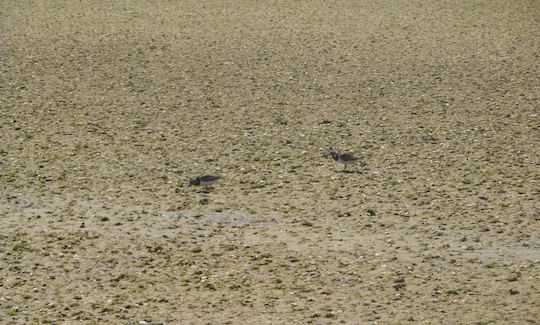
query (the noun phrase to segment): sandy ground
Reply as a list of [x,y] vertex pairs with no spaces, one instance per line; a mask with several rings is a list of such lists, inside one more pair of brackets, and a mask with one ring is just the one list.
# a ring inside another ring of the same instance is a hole
[[[0,322],[4,324],[62,323],[161,324],[369,324],[384,323],[539,324],[540,314],[540,2],[535,0],[415,1],[230,1],[226,2],[172,1],[4,1],[0,1]],[[346,172],[326,154],[329,146],[361,156],[367,165]],[[187,186],[191,177],[215,173],[225,178],[210,191]]]

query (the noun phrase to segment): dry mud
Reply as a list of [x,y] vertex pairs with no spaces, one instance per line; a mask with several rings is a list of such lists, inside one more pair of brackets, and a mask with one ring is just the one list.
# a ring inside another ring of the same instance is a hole
[[[4,1],[0,3],[0,322],[6,324],[60,323],[163,324],[369,324],[386,323],[537,324],[540,317],[540,68],[540,1],[486,1],[218,1]],[[329,146],[362,156],[367,165],[347,174],[327,155]],[[189,178],[209,173],[225,177],[209,191],[187,186]]]

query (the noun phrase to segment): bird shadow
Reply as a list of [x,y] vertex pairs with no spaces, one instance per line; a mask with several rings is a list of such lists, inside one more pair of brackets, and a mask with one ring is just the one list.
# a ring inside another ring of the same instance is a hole
[[366,172],[362,170],[339,170],[341,171],[336,171],[338,172],[348,174],[365,174]]

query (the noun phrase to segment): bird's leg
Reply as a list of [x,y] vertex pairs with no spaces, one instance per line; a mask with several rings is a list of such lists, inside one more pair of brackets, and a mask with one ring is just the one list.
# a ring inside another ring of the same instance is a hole
[[344,163],[344,168],[343,170],[345,173],[347,165],[345,164]]

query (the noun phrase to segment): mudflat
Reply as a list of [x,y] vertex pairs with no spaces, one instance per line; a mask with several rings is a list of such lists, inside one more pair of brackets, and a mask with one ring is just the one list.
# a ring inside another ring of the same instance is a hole
[[[126,1],[4,1],[0,5],[0,324],[97,324],[407,324],[538,324],[540,313],[540,1],[408,1]],[[330,157],[329,148],[361,158],[366,164],[344,167]],[[190,179],[207,174],[224,177],[210,187],[189,186]]]

